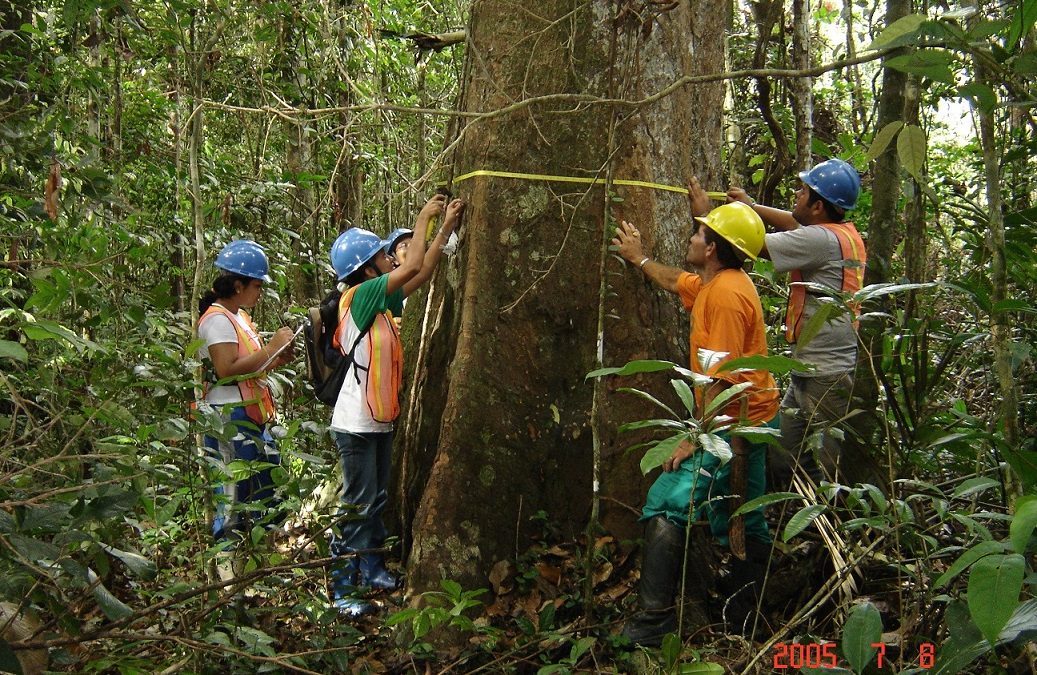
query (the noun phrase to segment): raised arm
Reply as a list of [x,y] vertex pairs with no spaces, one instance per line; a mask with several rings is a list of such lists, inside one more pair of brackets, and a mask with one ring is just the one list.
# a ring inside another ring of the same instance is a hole
[[[424,254],[421,266],[417,274],[403,285],[405,298],[430,279],[441,259],[443,250],[447,243],[451,234],[459,224],[467,203],[460,199],[453,199],[446,208],[442,226]],[[408,253],[408,261],[411,255],[415,255],[412,248]]]
[[752,207],[765,223],[775,230],[780,231],[786,231],[798,228],[800,224],[792,217],[792,212],[758,204],[741,187],[733,186],[727,190],[727,197],[729,202],[740,201]]
[[615,229],[616,235],[612,242],[620,256],[640,269],[643,274],[653,283],[659,287],[672,293],[677,293],[677,282],[684,270],[667,266],[652,260],[646,256],[642,247],[640,232],[630,223],[624,221]]
[[445,196],[438,194],[429,199],[416,217],[413,234],[406,258],[403,264],[389,272],[389,277],[385,294],[390,295],[398,289],[402,288],[419,273],[423,264],[426,245],[426,234],[431,218],[442,213],[446,200]]

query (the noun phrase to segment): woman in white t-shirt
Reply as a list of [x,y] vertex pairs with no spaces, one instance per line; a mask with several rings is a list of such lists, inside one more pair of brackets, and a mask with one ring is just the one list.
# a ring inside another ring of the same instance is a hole
[[[406,259],[397,266],[387,253],[387,242],[368,230],[353,228],[341,233],[329,252],[342,292],[333,345],[353,359],[336,402],[330,427],[340,455],[343,477],[342,519],[332,537],[331,551],[343,560],[332,569],[334,604],[345,615],[358,616],[374,609],[356,594],[356,584],[377,589],[395,589],[397,581],[386,568],[381,551],[387,534],[381,517],[387,503],[394,421],[399,413],[399,389],[402,370],[402,347],[394,318],[402,312],[404,299],[432,277],[449,237],[458,222],[466,204],[458,199],[447,205],[445,195],[436,195],[426,203],[417,217]],[[426,232],[431,218],[445,212],[442,226],[426,251]]]
[[[264,373],[291,361],[293,332],[287,327],[279,328],[265,347],[245,308],[252,308],[261,296],[263,283],[270,281],[268,260],[261,246],[249,240],[236,240],[225,246],[216,258],[215,267],[222,272],[199,302],[198,336],[205,343],[198,349],[204,372],[205,403],[221,412],[225,432],[219,436],[205,435],[205,445],[225,469],[225,481],[214,489],[218,498],[212,532],[217,540],[242,536],[254,521],[271,525],[282,517],[278,513],[264,514],[267,509],[276,505],[270,466],[279,464],[279,455],[270,429],[276,421],[276,411]],[[247,477],[232,482],[228,465],[235,460],[269,465],[250,471]]]

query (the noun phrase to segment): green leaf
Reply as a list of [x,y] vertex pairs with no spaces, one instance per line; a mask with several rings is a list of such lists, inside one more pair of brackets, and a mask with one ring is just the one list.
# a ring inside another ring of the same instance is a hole
[[635,360],[628,363],[621,367],[612,367],[602,368],[591,372],[586,375],[585,379],[593,378],[611,375],[628,376],[626,375],[657,372],[674,368],[676,364],[667,361],[655,360]]
[[387,626],[393,626],[409,620],[418,614],[419,610],[416,608],[408,608],[392,614],[384,621]]
[[895,21],[884,29],[872,43],[866,47],[864,51],[875,50],[902,44],[908,44],[911,38],[916,36],[921,26],[927,21],[926,17],[919,14],[911,14]]
[[876,607],[869,602],[865,602],[854,606],[845,624],[841,646],[844,655],[855,672],[862,672],[867,664],[871,662],[877,650],[872,644],[877,643],[881,640],[882,630],[882,622],[880,614]]
[[678,414],[668,406],[647,392],[633,388],[624,388],[626,387],[617,389],[618,392],[630,393],[642,398],[656,405],[664,410],[674,418],[681,418]]
[[691,388],[686,381],[678,379],[673,379],[669,381],[689,414],[694,414],[695,406],[694,394]]
[[916,180],[921,181],[921,174],[926,158],[926,140],[924,132],[920,127],[913,125],[906,125],[897,139],[897,149],[900,163]]
[[1004,643],[1010,643],[1020,639],[1027,640],[1033,640],[1037,635],[1037,599],[1030,599],[1020,604],[1013,613],[1011,617],[999,635],[998,640],[999,644]]
[[1019,595],[1022,589],[1025,564],[1023,556],[1017,554],[988,556],[976,562],[971,569],[968,587],[968,605],[973,621],[990,643],[995,644],[998,636],[1019,604]]
[[715,372],[720,373],[734,371],[765,370],[777,375],[784,375],[790,372],[805,372],[813,369],[812,365],[782,355],[765,356],[755,355],[732,359],[721,364]]
[[[998,481],[988,477],[977,477],[965,481],[958,485],[952,494],[952,498],[958,498],[977,493],[981,493],[993,487],[998,487],[1002,484]],[[935,443],[931,445],[936,445],[939,443]]]
[[1015,510],[1010,527],[1010,538],[1013,550],[1020,554],[1025,554],[1034,530],[1037,525],[1037,497],[1031,495],[1019,498],[1015,504]]
[[854,302],[863,303],[880,296],[909,291],[927,289],[939,285],[935,283],[929,282],[927,283],[917,283],[895,284],[885,283],[871,284],[861,289],[853,294],[852,298]]
[[769,493],[753,499],[746,502],[730,515],[730,519],[749,512],[758,508],[785,501],[791,500],[802,499],[801,495],[791,492],[779,492],[777,493]]
[[954,73],[951,68],[954,58],[950,52],[943,50],[929,49],[887,59],[884,63],[888,67],[905,72],[926,77],[932,80],[950,85],[955,85]]
[[873,161],[883,154],[891,141],[904,125],[903,121],[895,121],[889,123],[876,134],[867,154],[867,160]]
[[575,664],[596,642],[596,637],[583,637],[576,641],[571,648],[570,657],[571,662]]
[[117,549],[104,543],[100,543],[101,548],[111,555],[122,561],[133,574],[146,580],[151,580],[157,575],[157,567],[154,562],[137,553]]
[[698,435],[698,440],[703,450],[711,454],[720,460],[721,464],[726,464],[732,457],[732,450],[729,443],[721,437],[715,434],[707,433]]
[[1018,75],[1032,75],[1037,74],[1037,54],[1022,54],[1012,61],[1012,71]]
[[823,505],[810,505],[803,508],[794,515],[789,521],[782,536],[783,541],[787,542],[807,528],[814,520],[827,511],[827,507]]
[[1024,35],[1027,35],[1037,19],[1037,0],[1023,0],[1020,2],[1012,2],[1016,9],[1013,13],[1012,20],[1005,47],[1009,49],[1014,49]]
[[92,594],[98,605],[107,618],[114,621],[127,617],[133,614],[133,610],[127,605],[113,595],[99,580],[93,571],[89,569],[90,582],[92,586]]
[[833,301],[819,302],[816,310],[801,330],[800,334],[797,338],[797,344],[801,348],[810,342],[821,330],[829,320],[838,316],[844,312],[845,308]]
[[623,424],[618,429],[622,433],[648,428],[655,428],[659,427],[676,431],[682,431],[686,428],[684,423],[674,420],[662,418],[657,419],[641,420]]
[[752,386],[752,382],[742,382],[725,388],[721,393],[714,397],[706,407],[704,414],[707,416],[714,412],[719,410],[733,398]]
[[640,468],[643,475],[660,466],[664,461],[670,457],[682,441],[688,440],[691,434],[683,433],[663,440],[658,443],[652,448],[645,453],[640,462]]
[[723,675],[725,671],[722,665],[710,662],[698,662],[687,664],[680,664],[678,672],[681,675]]
[[8,358],[23,362],[28,362],[28,354],[24,347],[16,342],[5,340],[0,340],[0,358]]
[[959,88],[958,95],[969,100],[974,108],[978,109],[984,112],[992,112],[997,104],[997,98],[996,94],[992,88],[984,83],[974,82]]
[[941,588],[960,574],[978,560],[987,556],[1005,551],[1005,546],[1002,542],[996,541],[984,541],[979,543],[964,553],[951,565],[949,569],[936,580],[933,587],[935,589]]

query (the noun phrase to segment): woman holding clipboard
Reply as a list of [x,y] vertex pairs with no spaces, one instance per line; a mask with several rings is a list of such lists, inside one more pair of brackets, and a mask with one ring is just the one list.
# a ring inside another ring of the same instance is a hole
[[270,429],[276,422],[276,411],[265,373],[292,361],[293,331],[287,327],[279,328],[265,346],[246,310],[253,308],[260,298],[263,284],[270,281],[268,260],[263,248],[251,240],[237,240],[225,245],[213,264],[221,273],[199,303],[198,337],[205,342],[198,350],[203,369],[205,402],[221,413],[225,431],[218,437],[205,435],[205,446],[225,467],[234,461],[255,462],[266,468],[258,467],[241,480],[232,481],[228,470],[225,482],[215,488],[217,501],[212,533],[216,540],[239,539],[246,535],[253,519],[275,503],[271,469],[281,461]]

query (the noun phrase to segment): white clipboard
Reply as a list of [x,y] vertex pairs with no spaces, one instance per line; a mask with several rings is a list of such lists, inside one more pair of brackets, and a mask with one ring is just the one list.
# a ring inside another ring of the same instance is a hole
[[292,339],[287,342],[280,348],[273,353],[257,370],[257,372],[261,372],[265,371],[268,365],[275,359],[288,347],[294,343],[295,338],[299,336],[305,325],[303,321],[295,331],[292,337]]

